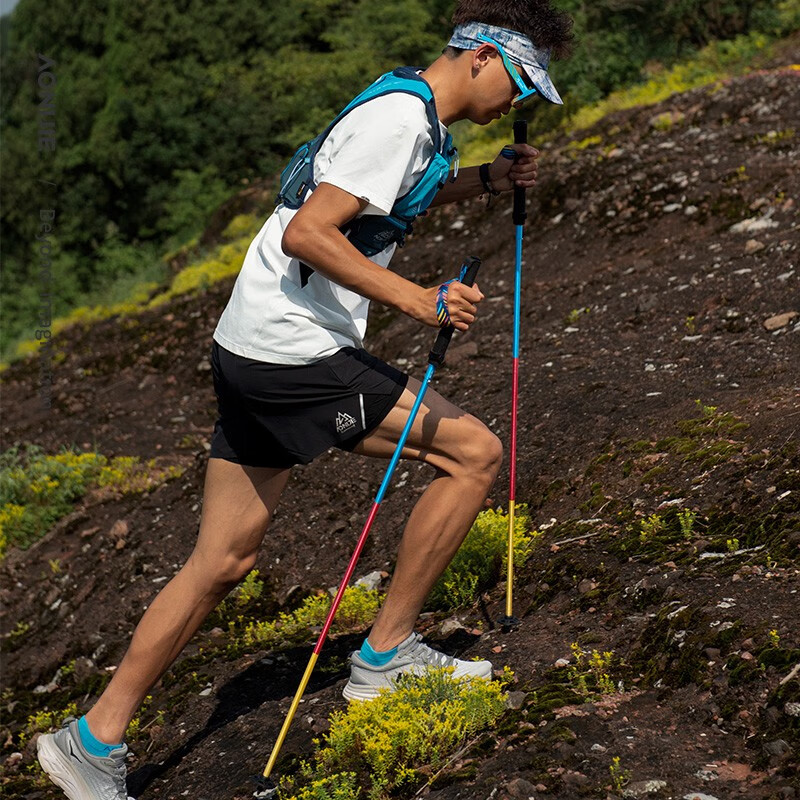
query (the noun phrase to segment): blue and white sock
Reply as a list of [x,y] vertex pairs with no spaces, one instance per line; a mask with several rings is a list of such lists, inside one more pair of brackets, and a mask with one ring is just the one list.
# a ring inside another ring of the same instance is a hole
[[102,742],[95,737],[91,732],[85,717],[81,717],[78,722],[78,729],[82,745],[89,754],[96,757],[108,757],[112,751],[122,747],[122,743],[116,744],[110,744]]
[[382,666],[389,662],[397,654],[398,648],[395,647],[387,651],[375,651],[369,643],[367,639],[365,639],[359,654],[364,661],[373,666]]

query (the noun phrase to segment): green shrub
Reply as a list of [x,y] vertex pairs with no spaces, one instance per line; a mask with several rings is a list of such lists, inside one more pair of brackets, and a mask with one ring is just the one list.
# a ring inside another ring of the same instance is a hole
[[256,216],[251,214],[239,214],[232,218],[222,233],[222,237],[227,240],[234,240],[246,236],[251,238],[255,236],[263,225],[263,220],[260,216]]
[[240,606],[245,606],[262,595],[264,586],[264,582],[259,577],[259,570],[252,570],[235,590],[236,598],[236,604]]
[[64,709],[51,711],[47,709],[41,710],[29,715],[25,727],[19,732],[18,739],[18,743],[21,748],[37,733],[42,733],[47,732],[55,728],[59,728],[66,717],[77,715],[77,704],[73,702],[68,704]]
[[[149,279],[163,274],[163,267],[153,260],[148,267],[133,275],[121,274],[114,283],[94,295],[96,304],[74,307],[68,314],[54,318],[50,327],[52,337],[75,324],[90,325],[115,316],[133,317],[147,310],[161,306],[177,296],[204,290],[216,282],[237,275],[253,236],[249,233],[214,249],[212,255],[196,259],[175,275],[169,287],[163,288],[162,281]],[[11,360],[32,355],[41,349],[40,341],[34,339],[22,339],[17,342]],[[231,230],[246,229],[242,221]]]
[[[367,800],[384,800],[399,789],[420,785],[424,779],[418,770],[436,771],[475,733],[493,724],[504,711],[506,698],[501,683],[475,679],[454,679],[452,667],[432,669],[419,676],[404,674],[397,680],[397,691],[382,690],[377,698],[369,702],[352,702],[346,711],[334,712],[330,717],[331,727],[322,744],[316,739],[317,749],[311,763],[305,762],[298,778],[284,780],[281,797],[293,800],[308,800],[328,797],[359,798],[362,794],[323,794],[321,788],[355,786],[363,788]],[[299,791],[296,782],[306,785]],[[326,785],[323,781],[339,781]]]
[[[479,514],[466,538],[450,564],[435,585],[428,599],[427,606],[432,609],[454,609],[473,603],[477,594],[493,586],[505,572],[507,565],[509,516],[499,510],[489,509]],[[541,534],[535,531],[529,534],[527,530],[529,521],[526,505],[518,505],[515,510],[514,531],[514,560],[515,570],[523,567],[532,549],[534,540]]]
[[307,786],[303,788],[294,796],[293,800],[358,800],[363,796],[357,784],[357,776],[353,773],[336,773],[330,777],[314,780]]
[[[249,645],[256,644],[271,647],[285,642],[302,641],[310,637],[314,628],[324,625],[333,600],[329,592],[305,598],[302,605],[296,611],[281,613],[275,621],[251,621],[246,623],[243,633],[244,643]],[[330,631],[336,633],[363,629],[372,623],[384,597],[376,590],[369,590],[357,585],[346,589]],[[244,624],[244,618],[240,616],[238,620],[229,624],[229,628],[235,636],[237,626]]]
[[56,521],[71,511],[75,501],[84,495],[92,485],[112,487],[124,493],[142,492],[182,473],[182,468],[172,467],[160,471],[155,469],[155,459],[143,464],[136,457],[117,457],[110,460],[96,452],[82,453],[64,448],[61,453],[54,455],[44,454],[38,445],[28,445],[23,455],[17,445],[0,454],[0,559],[8,546],[27,547],[46,533]]

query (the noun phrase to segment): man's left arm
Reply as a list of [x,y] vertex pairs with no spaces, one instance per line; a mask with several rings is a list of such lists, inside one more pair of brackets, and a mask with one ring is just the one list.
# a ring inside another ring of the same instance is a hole
[[[518,156],[514,161],[499,154],[489,166],[489,178],[493,189],[498,192],[508,192],[516,186],[530,188],[535,185],[537,176],[539,151],[527,144],[510,144],[506,146],[515,150]],[[477,196],[486,191],[479,174],[479,166],[459,169],[455,182],[449,179],[433,200],[431,207],[437,206]]]

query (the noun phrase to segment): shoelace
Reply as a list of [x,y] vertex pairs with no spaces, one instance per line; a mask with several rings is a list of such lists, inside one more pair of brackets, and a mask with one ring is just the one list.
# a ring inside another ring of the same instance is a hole
[[455,658],[435,650],[421,642],[421,635],[414,633],[415,640],[410,648],[411,654],[415,661],[430,664],[441,667],[451,666],[455,664]]
[[124,762],[120,763],[115,760],[116,767],[112,776],[115,784],[118,800],[136,800],[127,795],[126,786],[126,766]]

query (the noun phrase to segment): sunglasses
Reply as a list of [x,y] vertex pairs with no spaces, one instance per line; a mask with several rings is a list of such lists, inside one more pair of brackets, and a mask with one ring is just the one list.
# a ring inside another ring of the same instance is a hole
[[537,94],[537,88],[528,86],[518,72],[510,58],[507,54],[502,46],[495,40],[483,34],[478,33],[475,37],[479,40],[493,45],[497,50],[508,73],[521,92],[512,99],[512,107],[519,109],[535,95]]

